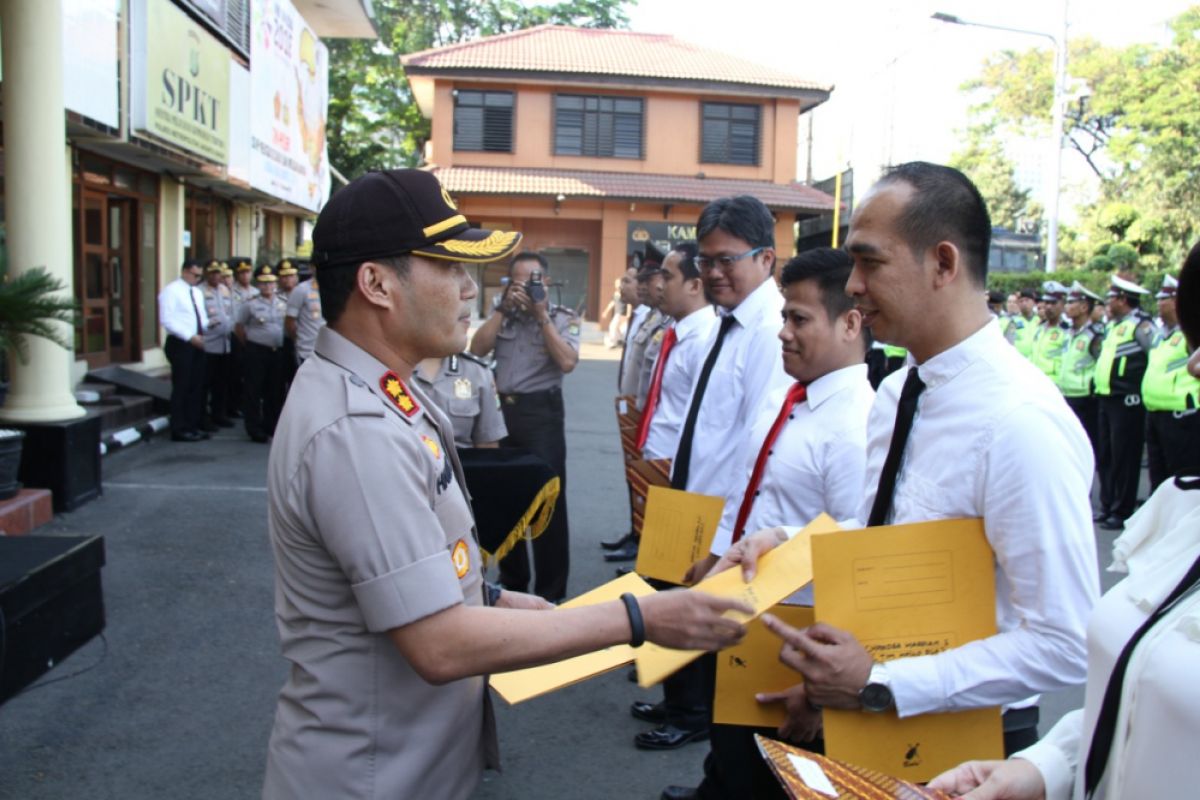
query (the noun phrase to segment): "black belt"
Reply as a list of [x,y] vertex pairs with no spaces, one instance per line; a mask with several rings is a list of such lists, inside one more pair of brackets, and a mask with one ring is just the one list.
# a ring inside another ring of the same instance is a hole
[[532,405],[543,404],[555,400],[561,396],[561,388],[556,387],[554,388],[536,392],[520,393],[500,393],[500,398],[505,405]]
[[1002,716],[1002,722],[1004,733],[1013,732],[1037,726],[1040,718],[1039,707],[1035,705],[1030,707],[1010,709],[1004,712]]
[[247,340],[246,345],[249,347],[257,348],[272,353],[279,352],[282,348],[282,346],[272,347]]

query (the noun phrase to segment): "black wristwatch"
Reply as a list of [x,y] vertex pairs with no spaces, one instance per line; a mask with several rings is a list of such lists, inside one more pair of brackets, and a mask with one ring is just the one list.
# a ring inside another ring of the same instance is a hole
[[886,711],[894,705],[894,697],[890,686],[890,682],[885,664],[876,662],[871,668],[867,683],[859,692],[859,701],[864,710],[875,713],[880,713]]

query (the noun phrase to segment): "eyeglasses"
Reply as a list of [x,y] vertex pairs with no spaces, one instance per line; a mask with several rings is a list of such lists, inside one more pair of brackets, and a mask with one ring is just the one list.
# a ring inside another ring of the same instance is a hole
[[736,263],[744,259],[752,257],[765,249],[764,247],[758,247],[737,255],[724,255],[712,257],[700,255],[696,256],[695,263],[699,269],[706,272],[718,267],[723,271],[728,271]]

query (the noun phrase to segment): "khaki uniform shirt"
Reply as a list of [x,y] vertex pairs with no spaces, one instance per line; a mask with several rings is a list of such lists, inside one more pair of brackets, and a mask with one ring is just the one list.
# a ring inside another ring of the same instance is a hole
[[266,298],[259,295],[243,303],[239,310],[237,320],[244,328],[247,341],[267,347],[277,348],[282,346],[284,335],[283,323],[287,307],[279,297]]
[[205,284],[203,291],[204,302],[208,323],[203,335],[205,353],[217,355],[230,353],[230,337],[234,329],[233,314],[233,299],[229,290],[221,284],[215,287]]
[[233,300],[234,316],[235,321],[242,304],[260,294],[255,286],[245,287],[235,281],[231,290]]
[[318,287],[316,279],[310,279],[297,285],[288,298],[286,317],[296,319],[295,351],[297,364],[303,363],[312,354],[318,333],[325,325]]
[[[555,362],[546,347],[541,325],[530,317],[505,317],[497,336],[494,347],[496,366],[496,385],[501,394],[522,394],[542,391],[562,387],[563,372]],[[550,311],[550,322],[574,350],[578,351],[580,328],[577,317],[570,310],[560,306],[551,306]]]
[[670,317],[661,313],[655,323],[655,328],[647,333],[647,338],[642,355],[642,363],[636,396],[636,404],[639,409],[644,408],[659,353],[661,349],[664,336],[672,321]]
[[484,605],[482,564],[475,538],[473,519],[448,421],[419,391],[394,379],[381,362],[327,327],[319,333],[314,355],[299,369],[275,434],[268,466],[269,533],[276,564],[275,613],[283,654],[292,667],[280,695],[269,745],[263,798],[280,798],[431,798],[463,800],[472,794],[484,768],[498,766],[494,723],[484,677],[473,677],[434,687],[418,675],[385,633],[460,604]]
[[450,419],[453,425],[456,446],[467,448],[498,441],[508,435],[491,369],[473,355],[464,354],[443,358],[435,379],[430,383],[419,368],[414,372],[418,386]]
[[620,390],[622,396],[638,397],[645,355],[646,348],[655,330],[657,330],[662,322],[664,315],[656,309],[652,309],[627,345],[624,370]]

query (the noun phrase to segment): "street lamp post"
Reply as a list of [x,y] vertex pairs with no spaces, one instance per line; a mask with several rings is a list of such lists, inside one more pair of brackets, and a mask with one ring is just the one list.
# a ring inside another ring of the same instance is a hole
[[1053,148],[1052,165],[1052,180],[1049,187],[1050,207],[1048,215],[1049,225],[1047,245],[1046,272],[1053,272],[1057,269],[1058,251],[1058,230],[1061,176],[1062,172],[1062,142],[1064,122],[1064,101],[1066,88],[1067,42],[1067,21],[1066,6],[1067,0],[1063,0],[1063,33],[1061,39],[1049,33],[1031,30],[963,20],[957,16],[939,12],[932,15],[933,19],[946,23],[990,29],[1045,38],[1053,43],[1055,56],[1055,76],[1053,98],[1051,143]]

